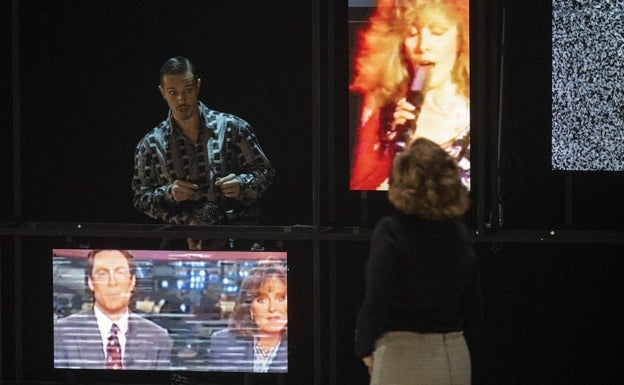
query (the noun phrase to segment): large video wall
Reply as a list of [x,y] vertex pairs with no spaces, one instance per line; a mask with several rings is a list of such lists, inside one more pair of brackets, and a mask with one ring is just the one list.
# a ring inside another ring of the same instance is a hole
[[[10,235],[2,238],[2,305],[17,311],[2,313],[2,327],[21,332],[2,336],[3,373],[33,381],[128,383],[173,383],[178,374],[192,382],[240,383],[242,376],[187,373],[106,375],[85,371],[60,370],[53,367],[52,322],[56,312],[67,311],[72,299],[54,302],[50,249],[117,247],[150,250],[159,248],[161,236],[139,236],[143,225],[162,225],[133,209],[131,187],[134,149],[141,137],[166,117],[167,107],[157,88],[159,66],[169,57],[182,54],[195,62],[202,79],[200,99],[211,108],[241,116],[253,126],[264,150],[276,169],[276,178],[262,202],[262,214],[256,235],[270,247],[288,251],[289,287],[293,297],[289,318],[291,350],[288,375],[243,378],[251,383],[325,379],[326,352],[336,353],[320,337],[321,327],[337,332],[330,322],[337,309],[320,308],[337,296],[346,303],[345,296],[360,294],[359,273],[364,262],[369,231],[379,217],[393,212],[383,190],[350,188],[354,128],[360,106],[351,108],[354,97],[349,90],[355,47],[355,31],[365,27],[375,3],[370,1],[333,4],[311,1],[197,1],[134,3],[85,1],[43,2],[13,0],[15,13],[5,19],[15,32],[1,37],[12,48],[13,72],[2,77],[14,87],[11,102],[2,107],[14,118],[6,139],[0,142],[0,161],[11,166],[2,185],[0,219]],[[471,0],[470,5],[471,43],[470,121],[477,135],[470,137],[472,208],[466,219],[471,228],[486,224],[495,240],[498,231],[521,229],[623,231],[623,206],[617,204],[624,180],[618,167],[589,172],[553,167],[553,92],[553,20],[558,20],[550,2]],[[347,258],[354,272],[336,284],[332,262],[334,241],[346,242],[339,251],[354,253]],[[50,359],[43,364],[29,358],[37,350]],[[12,225],[28,224],[15,239]],[[357,289],[335,294],[340,285]],[[117,236],[126,229],[134,232],[132,237]],[[617,142],[597,141],[601,144],[622,145]],[[587,7],[592,2],[571,2]],[[341,345],[340,354],[351,354]]]

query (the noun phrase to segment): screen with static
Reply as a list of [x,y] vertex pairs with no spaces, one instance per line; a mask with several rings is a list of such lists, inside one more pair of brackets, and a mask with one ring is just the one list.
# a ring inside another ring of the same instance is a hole
[[[132,270],[135,282],[128,306],[131,315],[125,341],[124,369],[186,371],[244,372],[288,372],[288,366],[286,273],[287,269],[287,252],[185,251],[129,250],[133,257]],[[77,249],[53,249],[53,312],[55,341],[54,368],[89,369],[107,369],[100,359],[105,356],[105,345],[93,319],[93,331],[82,323],[94,314],[95,295],[89,282],[87,256],[91,250]],[[242,332],[239,337],[229,333],[231,318],[245,282],[260,271],[281,275],[283,287],[276,283],[246,292],[256,293],[248,302],[264,295],[263,303],[278,301],[278,305],[272,304],[271,317],[264,317],[257,312],[254,323],[249,324],[249,333]],[[256,362],[259,353],[254,353],[255,340],[264,326],[260,325],[260,318],[282,325],[282,339],[264,359],[264,364]],[[157,343],[158,337],[150,337],[147,331],[143,331],[143,337],[134,338],[137,332],[132,325],[144,325],[144,320],[157,330],[165,330],[171,343],[166,362],[150,362],[163,360],[147,352],[137,354],[136,342],[147,349],[160,349]],[[115,280],[118,274],[111,271],[107,286],[120,286]],[[77,339],[82,347],[61,346]],[[77,359],[71,358],[71,349],[82,351]],[[84,349],[90,342],[95,349]],[[134,317],[140,318],[140,323],[133,323]]]
[[624,27],[624,6],[621,1],[612,0],[580,1],[552,0],[552,169],[580,171],[586,170],[607,171],[624,171],[624,116],[622,104],[624,97],[624,82],[621,77],[624,70],[624,45],[622,34]]

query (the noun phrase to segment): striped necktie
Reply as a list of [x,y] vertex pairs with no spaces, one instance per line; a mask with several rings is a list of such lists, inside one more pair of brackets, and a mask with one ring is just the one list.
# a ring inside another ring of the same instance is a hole
[[118,336],[119,330],[118,326],[114,323],[111,328],[107,346],[106,351],[107,352],[106,363],[107,368],[112,369],[123,369],[121,355],[121,347]]

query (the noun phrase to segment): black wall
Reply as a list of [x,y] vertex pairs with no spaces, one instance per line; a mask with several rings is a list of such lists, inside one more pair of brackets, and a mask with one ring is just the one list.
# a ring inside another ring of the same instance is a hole
[[619,193],[624,187],[624,177],[622,172],[571,172],[551,170],[551,70],[552,66],[551,43],[551,6],[549,1],[530,3],[519,1],[507,1],[500,4],[499,23],[505,27],[499,31],[501,44],[499,53],[504,64],[502,71],[502,122],[499,127],[489,127],[500,131],[501,155],[500,167],[501,199],[504,210],[505,228],[608,230],[623,230],[623,222],[624,208],[617,203]]
[[[209,107],[241,116],[252,124],[263,147],[279,172],[276,182],[267,199],[266,221],[291,224],[295,221],[310,222],[309,215],[295,208],[311,206],[311,66],[311,19],[309,3],[220,1],[212,2],[183,1],[175,3],[156,1],[144,6],[137,3],[64,1],[60,2],[19,1],[18,33],[19,41],[20,134],[22,143],[22,219],[36,221],[144,222],[148,218],[132,209],[130,185],[132,175],[134,148],[142,136],[166,117],[167,107],[157,88],[159,66],[170,56],[185,55],[196,64],[202,81],[201,98]],[[284,210],[279,214],[273,209],[277,203]]]
[[[485,322],[479,335],[469,342],[473,364],[473,385],[524,384],[614,384],[623,382],[624,374],[621,370],[624,344],[624,332],[621,327],[624,317],[617,310],[624,287],[621,277],[624,272],[623,245],[571,244],[506,243],[497,245],[478,244],[485,305]],[[337,302],[338,352],[336,361],[338,370],[337,385],[365,385],[368,377],[361,362],[353,357],[351,338],[359,302],[364,289],[360,280],[354,279],[363,275],[362,259],[366,251],[365,244],[344,243],[340,245],[337,262],[339,297]]]

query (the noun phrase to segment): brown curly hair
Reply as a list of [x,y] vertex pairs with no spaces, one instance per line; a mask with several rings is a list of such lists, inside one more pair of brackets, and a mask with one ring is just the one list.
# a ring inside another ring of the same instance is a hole
[[[266,283],[275,279],[281,281],[287,286],[287,270],[283,264],[277,261],[263,261],[255,268],[248,275],[241,284],[239,294],[233,311],[230,316],[228,323],[228,328],[239,335],[252,336],[257,333],[258,327],[251,317],[250,312],[251,302],[258,297],[261,290]],[[283,336],[287,335],[287,327],[282,332]]]
[[457,217],[466,212],[469,206],[468,192],[461,182],[458,166],[452,157],[442,148],[437,144],[425,138],[418,138],[404,151],[395,157],[390,177],[388,197],[393,206],[404,213],[418,215],[424,218],[433,220]]

